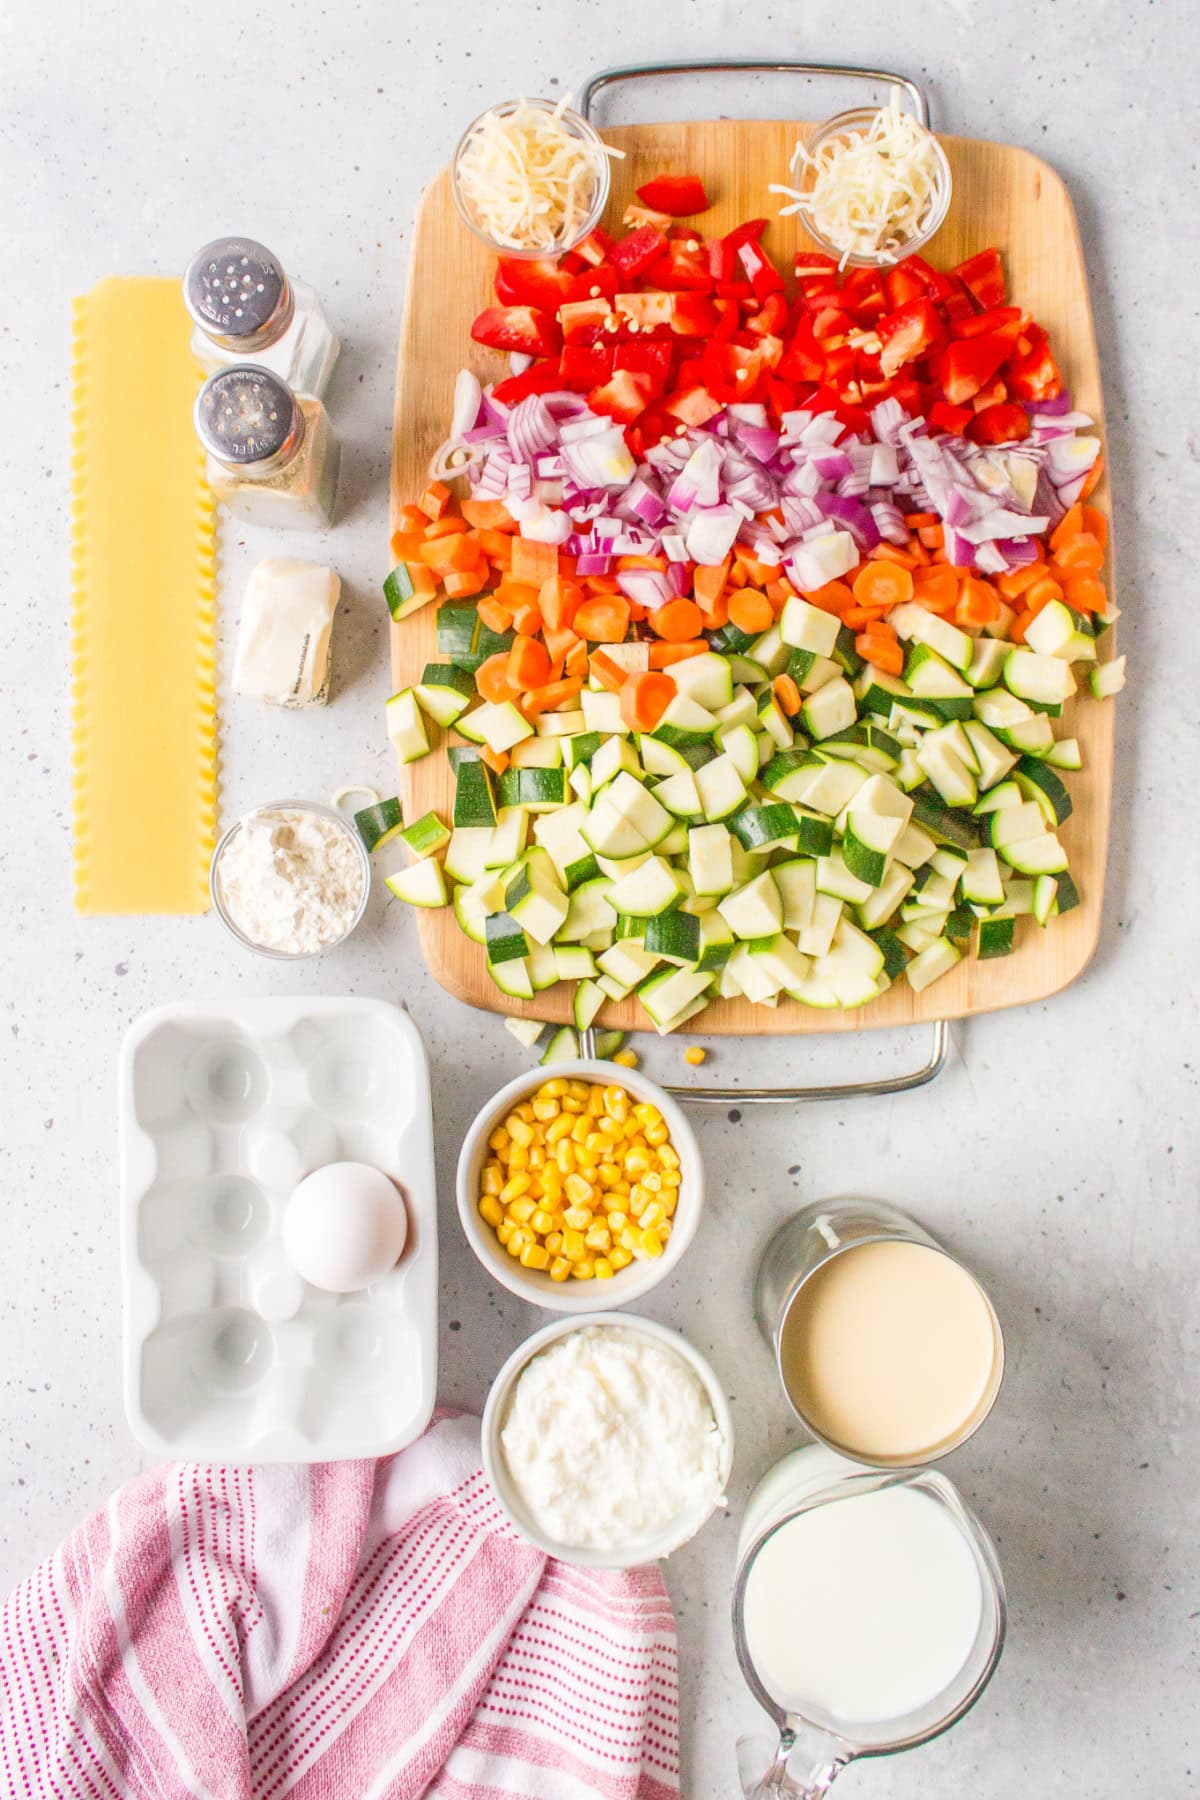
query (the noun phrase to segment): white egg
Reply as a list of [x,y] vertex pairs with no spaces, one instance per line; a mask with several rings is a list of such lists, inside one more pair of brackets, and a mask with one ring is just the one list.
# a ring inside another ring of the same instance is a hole
[[283,1225],[283,1248],[294,1269],[310,1284],[328,1291],[344,1293],[364,1288],[391,1271],[403,1250],[407,1235],[407,1215],[403,1199],[395,1184],[380,1170],[359,1162],[339,1162],[321,1167],[303,1179],[295,1188],[287,1204]]

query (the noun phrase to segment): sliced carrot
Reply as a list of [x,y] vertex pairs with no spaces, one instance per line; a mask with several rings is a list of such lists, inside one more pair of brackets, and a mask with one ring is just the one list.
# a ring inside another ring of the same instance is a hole
[[574,631],[569,628],[544,625],[542,635],[552,662],[562,662],[573,646],[579,641]]
[[447,510],[451,500],[451,492],[447,485],[438,480],[430,483],[417,502],[418,509],[430,520],[438,520]]
[[1096,538],[1102,547],[1106,547],[1108,536],[1108,522],[1105,514],[1098,509],[1085,504],[1082,508],[1084,529]]
[[983,627],[996,621],[1000,616],[1001,601],[998,594],[989,582],[977,577],[968,576],[962,584],[954,614],[956,623],[961,627]]
[[570,627],[577,609],[583,598],[582,591],[576,582],[556,576],[543,583],[539,591],[538,602],[545,623],[554,628]]
[[1043,574],[1026,592],[1024,596],[1026,609],[1035,615],[1052,601],[1063,599],[1063,588],[1057,581]]
[[506,751],[494,751],[489,747],[485,745],[479,748],[479,758],[497,775],[504,773],[510,763],[510,754]]
[[486,659],[475,672],[475,681],[477,690],[483,699],[495,703],[511,700],[514,694],[508,678],[509,652],[502,651]]
[[788,717],[793,717],[801,711],[802,697],[799,689],[792,677],[786,674],[781,674],[772,681],[772,691],[780,707]]
[[780,611],[788,599],[794,596],[796,590],[786,578],[779,578],[766,583],[764,590],[776,609]]
[[574,626],[577,635],[592,642],[617,643],[624,641],[630,620],[630,603],[619,596],[593,598],[579,607],[575,615]]
[[529,690],[518,702],[520,709],[528,719],[549,711],[565,710],[570,707],[581,691],[583,684],[580,679],[563,679]]
[[694,639],[701,631],[703,619],[700,609],[694,601],[680,597],[667,602],[653,611],[649,617],[650,626],[659,637],[672,642],[680,642]]
[[1105,463],[1103,456],[1098,456],[1092,466],[1085,479],[1081,492],[1081,501],[1086,502],[1099,485],[1104,475]]
[[893,633],[890,640],[873,634],[868,630],[857,636],[855,642],[857,652],[871,665],[890,675],[898,676],[902,674],[904,663],[904,654],[898,640]]
[[422,534],[429,521],[428,515],[415,505],[405,505],[400,508],[396,516],[395,531],[400,532]]
[[447,573],[477,568],[480,560],[477,547],[470,542],[462,531],[422,542],[420,556],[425,563],[439,573]]
[[577,571],[577,557],[560,550],[558,554],[558,572],[565,578],[575,578]]
[[622,591],[619,584],[613,576],[589,576],[584,579],[584,587],[588,593],[599,596],[615,596],[620,595]]
[[735,588],[744,588],[749,583],[749,576],[745,563],[734,561],[728,576],[728,584]]
[[912,578],[913,599],[929,610],[944,615],[953,608],[959,598],[959,579],[956,571],[950,565],[941,565],[915,571]]
[[512,628],[513,618],[511,610],[501,603],[493,593],[480,599],[477,606],[477,612],[483,624],[491,631],[499,634]]
[[1069,508],[1050,534],[1049,541],[1051,549],[1057,552],[1060,547],[1078,535],[1083,529],[1083,508],[1081,502],[1077,502]]
[[587,646],[582,640],[576,639],[566,654],[564,661],[564,673],[566,678],[584,680],[587,676],[589,667]]
[[513,540],[512,575],[517,580],[528,582],[538,587],[559,572],[558,550],[555,545],[518,537]]
[[1078,611],[1103,612],[1107,611],[1107,591],[1100,581],[1089,575],[1078,575],[1067,581],[1064,586],[1064,597],[1068,605]]
[[591,653],[589,660],[590,671],[603,688],[612,693],[620,693],[627,677],[628,670],[616,662],[600,648]]
[[532,583],[514,580],[510,575],[505,575],[498,584],[495,593],[497,599],[512,611],[523,605],[539,605],[540,588]]
[[677,693],[677,684],[668,673],[657,671],[632,672],[627,676],[620,692],[621,719],[631,730],[652,731],[660,722],[664,713]]
[[904,515],[904,524],[912,531],[917,531],[923,528],[932,527],[941,524],[940,516],[933,512],[915,512]]
[[869,561],[855,579],[853,586],[854,600],[861,606],[891,606],[904,603],[913,597],[914,583],[911,571],[889,561]]
[[728,589],[708,606],[701,609],[705,628],[711,631],[719,630],[727,623],[729,616],[729,604],[732,597],[738,590]]
[[442,583],[447,597],[457,599],[465,598],[478,594],[486,587],[489,577],[486,567],[479,567],[473,570],[457,571],[446,574]]
[[905,569],[910,570],[918,566],[920,559],[914,551],[919,547],[917,540],[913,539],[907,547],[901,547],[885,542],[878,544],[870,553],[870,561],[875,562],[886,562]]
[[722,563],[715,565],[698,565],[695,569],[693,579],[694,598],[703,611],[710,610],[721,598],[725,589],[731,564],[729,555]]
[[618,557],[616,565],[618,571],[641,570],[652,570],[663,572],[667,569],[667,557],[656,554],[626,554]]
[[1016,644],[1024,644],[1027,628],[1037,616],[1035,611],[1027,609],[1018,614],[1009,628],[1009,640]]
[[842,622],[848,627],[856,631],[864,630],[884,619],[890,610],[888,606],[850,606],[842,615]]
[[1078,572],[1088,571],[1097,572],[1104,566],[1104,548],[1100,541],[1089,532],[1082,531],[1055,551],[1055,559],[1061,567]]
[[769,629],[774,619],[774,608],[765,594],[752,587],[747,587],[732,595],[729,605],[729,618],[731,623],[741,631],[757,635]]
[[426,524],[422,534],[424,540],[435,540],[439,538],[457,535],[466,531],[465,522],[456,514],[447,513],[442,517]]
[[934,525],[921,527],[917,533],[920,544],[925,548],[931,551],[936,551],[943,548],[944,540],[944,532],[941,523]]
[[536,637],[540,631],[543,623],[539,607],[534,603],[527,603],[516,606],[513,615],[513,625],[517,632],[530,637]]
[[649,667],[654,670],[666,669],[675,663],[709,652],[709,642],[702,637],[681,642],[652,641],[649,646]]
[[1015,600],[1038,579],[1042,571],[1036,563],[1009,571],[997,577],[996,584],[1001,594],[1008,600]]
[[468,535],[476,545],[481,555],[498,568],[508,570],[511,566],[513,538],[502,531],[472,528]]
[[840,617],[854,604],[854,596],[850,587],[843,581],[835,580],[822,585],[820,588],[806,591],[804,598],[817,607],[835,614]]
[[391,536],[389,545],[394,563],[419,559],[420,547],[423,541],[423,532],[419,531],[397,529]]
[[483,530],[513,533],[518,529],[505,504],[497,500],[469,499],[462,501],[460,508],[462,515],[471,526]]

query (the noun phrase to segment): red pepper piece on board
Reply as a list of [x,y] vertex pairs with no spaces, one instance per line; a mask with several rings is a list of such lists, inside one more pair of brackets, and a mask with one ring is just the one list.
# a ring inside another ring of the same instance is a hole
[[667,174],[653,178],[636,190],[639,199],[650,209],[676,217],[690,216],[707,210],[710,203],[699,175],[675,175]]

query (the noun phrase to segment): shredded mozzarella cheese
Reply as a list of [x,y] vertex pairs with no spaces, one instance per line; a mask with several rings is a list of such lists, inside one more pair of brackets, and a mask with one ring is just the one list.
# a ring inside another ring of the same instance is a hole
[[803,191],[773,183],[769,190],[789,197],[793,203],[781,209],[781,216],[799,213],[841,254],[843,263],[852,255],[881,256],[900,252],[925,230],[941,208],[949,182],[934,136],[900,108],[895,95],[890,106],[879,110],[866,131],[851,130],[820,145],[813,155],[799,142],[791,160],[792,171],[811,177]]
[[572,244],[592,207],[606,156],[622,156],[622,152],[578,136],[564,117],[570,97],[566,95],[551,111],[521,99],[510,112],[487,111],[473,128],[457,158],[456,177],[462,202],[479,229],[501,248],[554,252]]

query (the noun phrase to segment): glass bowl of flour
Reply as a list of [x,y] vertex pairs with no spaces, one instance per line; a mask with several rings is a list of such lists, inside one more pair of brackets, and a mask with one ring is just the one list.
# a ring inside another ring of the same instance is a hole
[[338,946],[351,935],[365,912],[370,890],[370,866],[367,851],[353,826],[335,810],[315,802],[291,799],[268,803],[245,814],[228,829],[218,843],[211,863],[210,890],[214,910],[232,936],[247,948],[269,958],[286,961],[302,960]]

